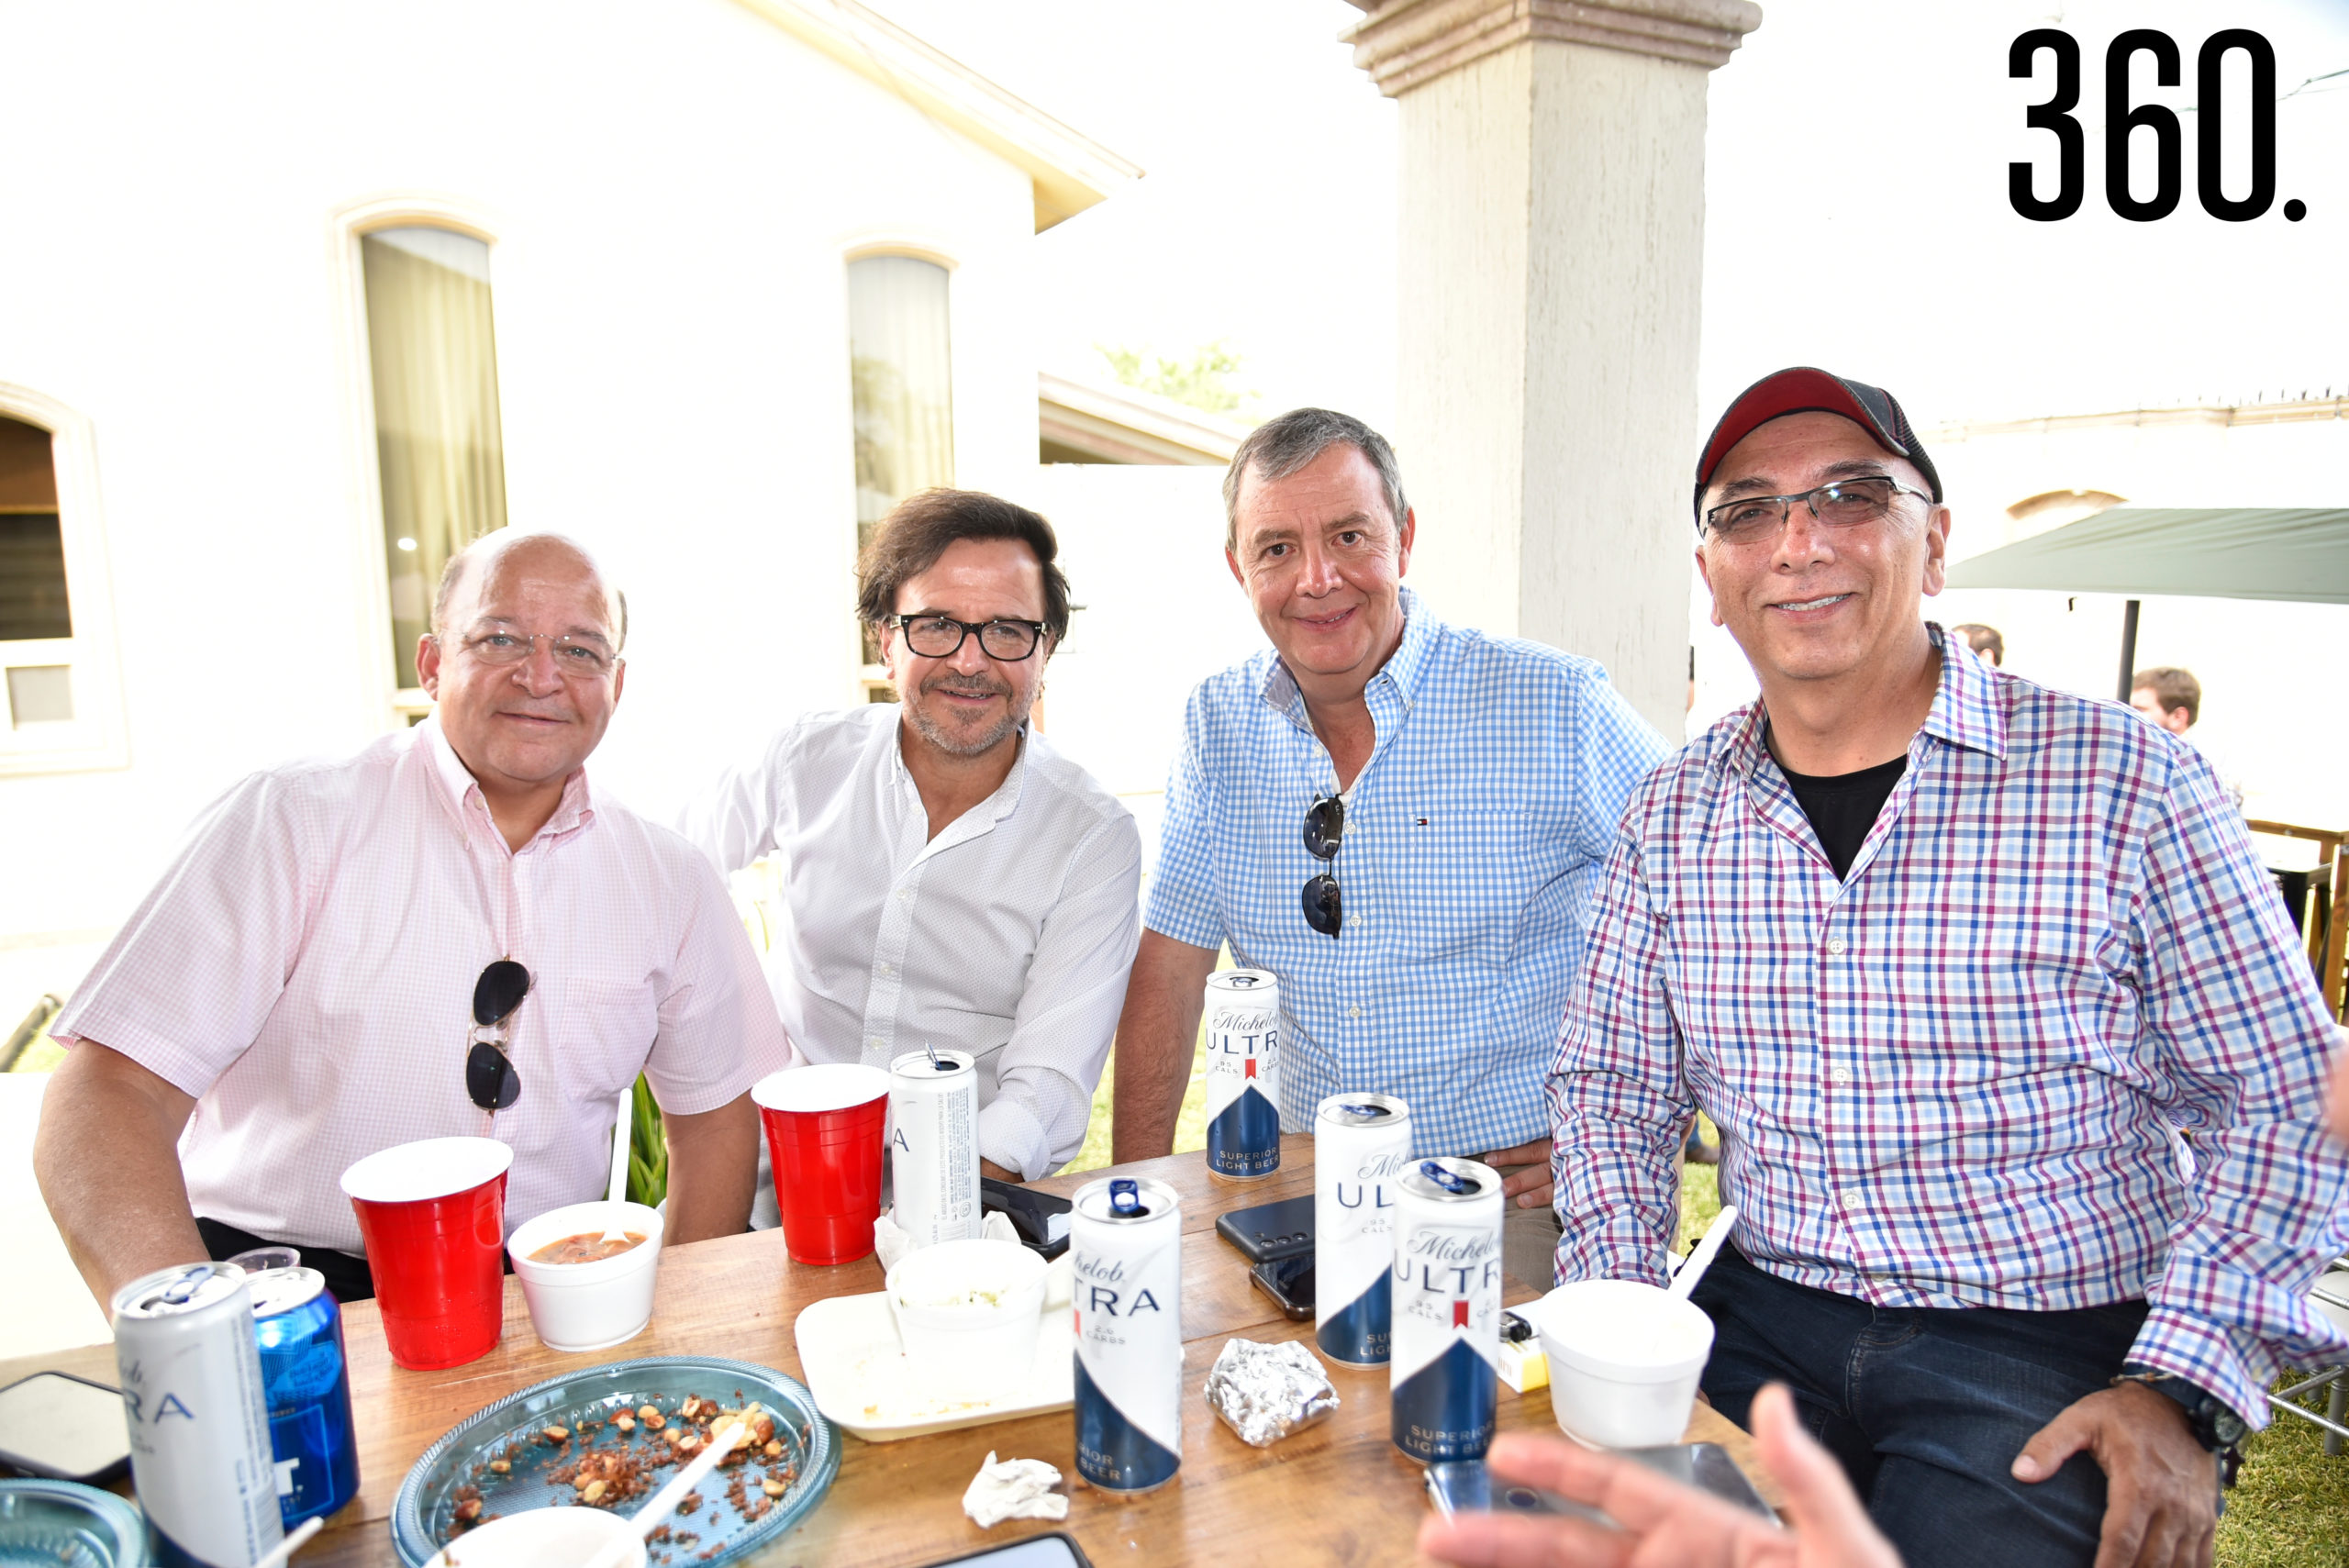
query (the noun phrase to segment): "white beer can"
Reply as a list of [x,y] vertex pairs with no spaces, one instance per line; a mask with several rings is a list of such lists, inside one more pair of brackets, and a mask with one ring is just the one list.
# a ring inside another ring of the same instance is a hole
[[227,1262],[177,1265],[137,1279],[116,1293],[111,1306],[135,1485],[148,1528],[150,1558],[156,1563],[248,1568],[284,1538],[251,1297],[243,1270]]
[[1397,1183],[1391,1350],[1391,1435],[1397,1448],[1422,1462],[1481,1459],[1493,1437],[1497,1420],[1502,1284],[1503,1178],[1488,1166],[1466,1159],[1441,1158],[1409,1163]]
[[1281,997],[1277,976],[1266,971],[1237,969],[1211,974],[1205,991],[1205,1102],[1208,1169],[1211,1176],[1229,1182],[1251,1182],[1275,1175],[1280,1164],[1280,1043]]
[[1181,1461],[1184,1344],[1181,1325],[1181,1227],[1178,1194],[1160,1181],[1119,1177],[1097,1180],[1078,1190],[1073,1202],[1071,1246],[1074,1260],[1075,1469],[1087,1484],[1105,1492],[1130,1495],[1151,1491],[1174,1477]]
[[1393,1229],[1396,1182],[1410,1160],[1412,1134],[1408,1106],[1394,1095],[1342,1093],[1319,1103],[1314,1129],[1315,1184],[1316,1343],[1324,1358],[1357,1368],[1386,1364],[1389,1359],[1391,1287],[1396,1253]]
[[902,1054],[890,1063],[889,1144],[895,1220],[918,1249],[944,1240],[976,1239],[982,1231],[979,1156],[976,1141],[977,1083],[973,1054],[949,1050]]

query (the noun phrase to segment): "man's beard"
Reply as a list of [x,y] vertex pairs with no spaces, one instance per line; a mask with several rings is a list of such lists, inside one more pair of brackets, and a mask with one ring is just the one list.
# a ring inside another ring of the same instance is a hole
[[974,695],[1002,695],[1009,699],[1003,718],[977,736],[967,736],[946,729],[925,703],[912,702],[905,705],[915,728],[925,743],[949,755],[965,758],[984,754],[1018,731],[1033,702],[1019,703],[1011,686],[992,682],[982,687],[935,678],[920,686],[917,695],[923,696],[941,689]]

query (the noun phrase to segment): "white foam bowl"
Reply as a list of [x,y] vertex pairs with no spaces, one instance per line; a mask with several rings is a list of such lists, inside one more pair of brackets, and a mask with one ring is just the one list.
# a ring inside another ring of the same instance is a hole
[[[518,1227],[508,1243],[508,1252],[522,1286],[535,1331],[548,1347],[563,1352],[606,1349],[632,1338],[645,1328],[651,1318],[664,1220],[659,1210],[638,1204],[598,1201],[567,1206],[539,1216]],[[532,1262],[529,1254],[549,1243],[583,1232],[603,1233],[616,1222],[620,1230],[643,1234],[644,1242],[613,1258],[585,1263],[558,1264]]]
[[645,1568],[646,1548],[629,1518],[590,1507],[546,1507],[507,1516],[468,1530],[429,1559],[424,1568],[581,1568],[616,1542],[626,1540],[633,1550],[619,1561],[623,1568]]
[[1684,1435],[1714,1337],[1714,1323],[1701,1309],[1657,1287],[1631,1281],[1587,1280],[1559,1286],[1529,1308],[1548,1363],[1552,1407],[1563,1432],[1590,1447],[1630,1448],[1677,1443]]
[[[1041,1325],[1048,1266],[1039,1255],[1019,1243],[987,1238],[943,1241],[907,1254],[887,1273],[885,1295],[907,1359],[923,1392],[943,1399],[983,1402],[1008,1392],[1030,1367]],[[993,1301],[970,1302],[973,1292],[993,1296]]]

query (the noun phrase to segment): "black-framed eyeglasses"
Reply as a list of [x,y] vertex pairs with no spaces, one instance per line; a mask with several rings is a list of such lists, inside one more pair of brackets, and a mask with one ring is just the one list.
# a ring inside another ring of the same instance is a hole
[[539,641],[549,643],[558,671],[568,679],[594,679],[608,675],[620,659],[601,637],[524,633],[500,627],[468,637],[462,643],[467,652],[480,662],[493,666],[507,666],[522,662],[533,653]]
[[[1317,859],[1333,864],[1344,833],[1345,815],[1343,801],[1335,795],[1317,800],[1305,816],[1302,835],[1305,849]],[[1309,928],[1334,940],[1338,938],[1343,920],[1341,887],[1332,874],[1328,870],[1307,881],[1299,896],[1304,917]]]
[[481,1031],[501,1029],[522,1004],[533,985],[531,974],[520,962],[502,958],[486,965],[477,980],[473,1000],[473,1016],[476,1028],[472,1032],[465,1070],[466,1090],[475,1106],[492,1113],[510,1107],[519,1096],[519,1074],[506,1052],[507,1039],[503,1032],[486,1039]]
[[1806,505],[1818,523],[1831,528],[1853,528],[1878,521],[1887,514],[1896,496],[1904,495],[1930,501],[1931,497],[1887,476],[1861,476],[1838,481],[1796,495],[1741,497],[1706,510],[1706,530],[1724,543],[1742,545],[1776,537],[1797,502]]
[[999,618],[974,624],[941,615],[896,615],[883,623],[901,630],[910,651],[926,658],[949,659],[958,652],[965,639],[975,633],[983,651],[992,659],[1008,662],[1020,662],[1033,655],[1048,628],[1041,621]]

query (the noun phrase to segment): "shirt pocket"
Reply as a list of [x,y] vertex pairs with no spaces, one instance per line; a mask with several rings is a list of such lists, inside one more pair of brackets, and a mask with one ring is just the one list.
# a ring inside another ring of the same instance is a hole
[[[1375,846],[1372,860],[1387,915],[1389,929],[1398,932],[1401,955],[1408,962],[1469,963],[1498,968],[1508,965],[1523,921],[1542,886],[1553,876],[1564,850],[1542,839],[1538,818],[1531,812],[1502,807],[1447,808],[1440,806],[1405,811],[1388,820],[1391,844]],[[1341,851],[1340,882],[1345,882]]]
[[565,1096],[576,1104],[610,1104],[642,1071],[659,1033],[658,997],[651,982],[577,977],[548,986],[555,1006],[548,1014],[549,1049],[546,1054],[562,1075]]

